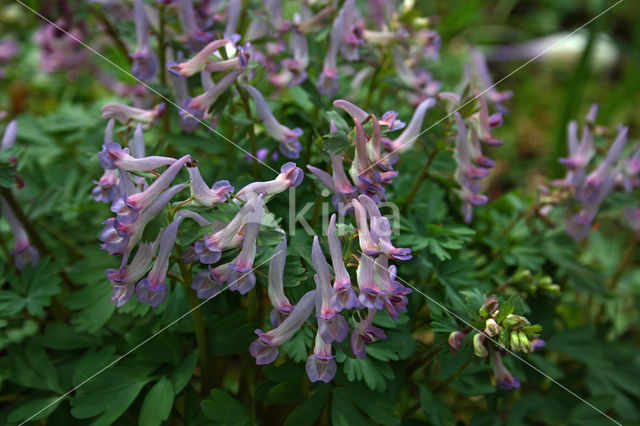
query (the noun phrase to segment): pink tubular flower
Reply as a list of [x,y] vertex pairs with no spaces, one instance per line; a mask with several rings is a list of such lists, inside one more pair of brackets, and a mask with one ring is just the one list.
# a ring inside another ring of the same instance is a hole
[[210,271],[204,271],[198,273],[194,278],[192,283],[191,288],[195,290],[198,298],[203,299],[208,299],[214,297],[221,291],[223,284],[213,279]]
[[599,191],[605,180],[611,173],[613,167],[620,156],[627,142],[628,127],[619,126],[618,130],[618,134],[616,138],[609,149],[605,158],[595,171],[589,174],[586,178],[583,187],[579,189],[577,196],[582,202],[587,203],[596,199]]
[[411,147],[419,135],[428,109],[432,108],[436,103],[435,98],[427,98],[420,103],[416,109],[409,124],[401,134],[399,137],[392,141],[388,139],[384,140],[387,151],[392,152],[397,152],[401,153],[406,151],[411,148]]
[[361,122],[363,122],[371,115],[352,103],[346,100],[338,99],[333,102],[333,106],[340,108],[347,112],[352,118],[356,119]]
[[396,261],[402,261],[411,259],[411,249],[407,248],[397,248],[392,244],[391,239],[392,230],[389,221],[386,217],[382,216],[375,202],[369,197],[365,195],[360,195],[358,199],[366,209],[371,219],[371,232],[378,237],[378,246],[381,253]]
[[150,80],[156,72],[157,68],[157,61],[149,43],[149,34],[148,23],[143,0],[134,0],[134,20],[136,29],[137,43],[137,51],[130,55],[133,60],[131,72],[134,77],[141,80]]
[[170,165],[176,162],[176,159],[168,157],[153,156],[137,159],[130,155],[127,148],[123,148],[118,143],[110,142],[103,145],[103,150],[98,154],[98,158],[102,167],[106,170],[112,170],[119,169],[127,171],[148,171],[166,165]]
[[342,249],[335,224],[336,220],[336,216],[334,213],[331,217],[328,228],[328,240],[333,269],[335,276],[333,285],[332,304],[338,311],[355,308],[358,304],[358,299],[352,287],[349,275],[346,269],[343,258]]
[[475,84],[476,88],[482,91],[487,91],[486,93],[489,99],[492,103],[500,105],[512,97],[513,93],[510,91],[500,92],[496,89],[489,72],[485,57],[478,49],[472,47],[471,52],[470,77]]
[[490,358],[497,384],[500,389],[509,390],[515,389],[520,387],[520,382],[518,377],[512,376],[510,372],[507,370],[502,361],[502,355],[498,352],[500,351],[492,350],[491,349]]
[[182,63],[169,62],[167,65],[167,70],[172,74],[179,77],[189,77],[204,70],[207,65],[211,60],[210,58],[214,52],[231,42],[226,39],[221,39],[219,40],[215,40],[206,45],[203,49],[192,58]]
[[239,198],[245,200],[253,194],[263,194],[266,200],[272,197],[272,196],[280,193],[291,187],[297,187],[302,181],[305,173],[292,162],[288,162],[283,165],[280,170],[280,174],[274,180],[262,182],[253,182],[240,189],[236,195]]
[[6,220],[14,239],[14,249],[12,253],[15,267],[19,270],[23,270],[29,261],[32,265],[36,265],[39,261],[40,257],[39,253],[35,247],[31,246],[27,234],[11,208],[4,198],[0,196],[0,204],[2,215]]
[[271,258],[269,267],[268,290],[269,298],[274,308],[271,312],[270,317],[271,324],[276,327],[285,320],[294,308],[284,293],[283,275],[286,261],[287,243],[286,237],[284,234],[281,242],[276,246],[273,257]]
[[209,42],[213,37],[212,33],[205,32],[197,25],[192,0],[176,0],[177,7],[182,29],[185,36],[189,48],[194,51],[200,49],[205,44]]
[[279,123],[269,108],[263,96],[258,90],[248,84],[246,88],[254,100],[258,115],[263,122],[266,132],[273,138],[279,142],[280,151],[288,158],[298,158],[302,148],[298,138],[302,135],[303,131],[299,128],[291,129]]
[[375,309],[368,309],[368,312],[365,318],[361,321],[356,321],[351,337],[351,347],[354,355],[361,359],[363,359],[366,355],[366,343],[370,343],[379,340],[383,340],[387,338],[383,330],[377,327],[373,326],[373,321],[376,311]]
[[568,126],[567,130],[568,152],[568,157],[559,159],[560,163],[564,164],[567,169],[566,179],[553,181],[554,185],[558,186],[575,188],[585,177],[587,166],[595,154],[593,135],[590,128],[590,124],[594,124],[598,108],[598,105],[593,105],[590,110],[585,124],[582,130],[582,137],[578,141],[578,125],[576,121],[571,121]]
[[334,341],[342,342],[346,337],[348,332],[348,325],[346,320],[333,305],[333,293],[330,281],[330,274],[329,267],[323,254],[319,242],[318,237],[315,235],[312,247],[312,259],[315,271],[314,279],[318,290],[316,304],[316,316],[318,323],[318,333],[326,343],[330,343]]
[[384,308],[384,298],[386,294],[386,291],[380,288],[374,279],[374,267],[375,263],[373,258],[363,254],[357,269],[357,279],[359,290],[359,300],[360,304],[370,309],[374,309],[378,310]]
[[147,277],[141,280],[136,287],[136,292],[138,299],[141,303],[149,303],[152,307],[156,307],[165,299],[167,292],[167,288],[165,282],[169,264],[169,256],[172,249],[175,244],[178,228],[182,220],[182,216],[176,216],[175,220],[169,224],[162,234],[160,241],[158,255]]
[[234,191],[234,189],[228,181],[224,180],[216,182],[210,189],[207,185],[202,177],[197,166],[193,163],[187,163],[187,168],[190,178],[191,195],[193,198],[194,205],[211,207],[215,203],[225,201],[228,194]]
[[127,265],[124,260],[121,266],[118,270],[109,268],[106,272],[107,279],[112,283],[113,289],[113,294],[111,302],[115,302],[117,307],[120,307],[129,301],[135,291],[135,283],[142,279],[151,266],[162,234],[162,231],[154,242],[144,242],[140,244],[136,253],[132,261]]
[[448,342],[450,348],[450,352],[454,354],[459,350],[464,340],[472,329],[469,327],[461,331],[457,331],[453,332],[449,335]]
[[92,193],[94,201],[109,203],[114,201],[119,195],[118,184],[119,186],[118,173],[116,169],[106,170],[99,180],[94,182],[97,186],[93,188]]
[[228,89],[229,89],[234,82],[245,71],[243,69],[233,71],[226,75],[216,84],[201,95],[191,99],[189,97],[183,104],[187,110],[199,119],[208,117],[208,111],[218,98]]
[[379,250],[377,236],[372,235],[369,230],[369,224],[367,220],[367,213],[365,209],[359,201],[353,198],[352,202],[354,207],[356,220],[358,228],[358,234],[360,246],[363,253],[368,256],[376,256],[379,254]]
[[139,122],[148,126],[154,123],[165,111],[165,104],[161,103],[157,105],[151,110],[146,110],[121,104],[114,103],[105,105],[101,109],[102,114],[101,119],[113,118],[122,123],[123,124],[128,124],[132,122]]
[[345,10],[348,3],[352,0],[348,0],[343,6],[334,21],[331,29],[329,45],[324,59],[322,72],[317,81],[317,88],[320,94],[331,97],[337,93],[339,88],[338,83],[337,56],[342,41],[345,28]]
[[259,329],[255,330],[258,337],[250,346],[249,350],[251,354],[256,360],[256,364],[261,365],[269,364],[277,358],[278,352],[278,347],[285,343],[293,336],[306,320],[312,312],[314,307],[317,290],[311,290],[304,295],[299,301],[289,316],[276,328],[266,333]]
[[355,158],[349,171],[352,179],[361,192],[374,196],[384,194],[384,190],[380,184],[380,178],[379,173],[370,165],[367,149],[367,137],[359,120],[354,117],[353,119],[356,127],[355,150]]
[[237,52],[235,57],[230,59],[217,61],[209,61],[204,69],[209,72],[222,72],[230,70],[239,69],[246,69],[250,58],[250,51],[251,47],[249,43],[244,46],[236,46],[236,52]]
[[18,124],[16,120],[12,120],[12,121],[8,123],[2,138],[1,145],[0,144],[1,149],[5,149],[13,147],[17,138]]
[[131,194],[121,194],[123,197],[115,201],[111,207],[111,211],[117,214],[117,219],[120,224],[128,224],[137,220],[140,211],[149,206],[158,196],[163,191],[164,191],[175,178],[186,162],[190,160],[190,156],[186,155],[176,161],[163,172],[147,189],[142,192]]
[[263,206],[262,195],[257,195],[246,204],[251,204],[252,208],[247,217],[247,222],[245,225],[244,237],[241,251],[234,261],[229,265],[231,269],[227,280],[230,291],[237,291],[241,294],[247,294],[255,285],[255,275],[253,272],[253,267],[256,251],[256,241],[261,225]]
[[222,250],[228,247],[232,242],[244,224],[249,213],[254,211],[254,206],[259,202],[262,206],[262,199],[254,196],[249,199],[240,210],[228,224],[222,224],[218,223],[219,227],[215,233],[205,235],[203,239],[196,242],[194,246],[196,253],[200,258],[201,263],[210,264],[216,263],[220,259]]
[[136,221],[129,224],[121,224],[115,218],[111,218],[102,223],[106,225],[100,235],[100,240],[104,243],[100,246],[114,256],[130,252],[140,239],[143,231],[147,223],[160,212],[173,197],[173,196],[185,188],[183,184],[179,184],[168,189],[161,194],[146,208],[141,211]]
[[317,333],[315,338],[315,342],[313,354],[309,356],[306,362],[305,370],[311,382],[324,381],[322,382],[329,383],[334,378],[337,371],[337,365],[333,355],[332,354],[332,347],[330,343],[326,343],[324,339]]

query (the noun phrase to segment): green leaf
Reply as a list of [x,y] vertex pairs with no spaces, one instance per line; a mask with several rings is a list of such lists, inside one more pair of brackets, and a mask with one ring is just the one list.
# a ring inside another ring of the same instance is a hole
[[363,359],[353,358],[348,358],[344,363],[344,371],[349,381],[364,380],[369,389],[382,391],[386,390],[386,379],[393,379],[395,375],[389,364],[374,360],[368,356]]
[[335,154],[340,154],[353,145],[346,132],[339,130],[338,131],[328,134],[323,135],[322,143],[322,147],[324,151]]
[[244,406],[225,391],[220,389],[215,389],[211,391],[210,398],[203,401],[201,405],[202,411],[207,418],[217,423],[234,424],[250,420],[248,412]]
[[197,352],[194,351],[190,354],[186,356],[183,360],[179,362],[175,370],[171,373],[170,378],[173,384],[173,386],[176,396],[180,393],[189,382],[193,375],[197,362]]
[[11,411],[6,419],[9,422],[19,422],[27,420],[32,421],[38,420],[48,416],[55,410],[64,399],[56,396],[54,397],[32,399],[21,404]]
[[320,414],[329,394],[330,386],[322,384],[320,384],[317,390],[313,393],[305,400],[295,408],[287,418],[285,422],[285,426],[309,426],[313,425]]
[[420,386],[420,390],[419,397],[421,406],[428,418],[436,426],[444,425],[454,424],[454,417],[447,403],[441,399],[438,395],[431,393],[425,386]]
[[371,425],[372,423],[365,418],[354,405],[350,400],[348,392],[342,388],[334,388],[332,393],[331,416],[332,424],[335,426],[350,426]]
[[297,362],[302,362],[307,360],[313,344],[314,334],[310,329],[305,327],[295,334],[294,337],[280,347],[280,352]]
[[97,421],[102,424],[110,424],[122,415],[135,399],[145,384],[151,380],[147,377],[139,375],[133,370],[124,367],[114,366],[101,373],[89,381],[77,390],[77,394],[71,401],[72,408],[71,413],[75,418],[84,419],[100,415]]
[[149,391],[146,395],[139,414],[139,426],[148,426],[161,425],[163,421],[168,419],[173,405],[174,397],[174,389],[171,381],[163,376]]

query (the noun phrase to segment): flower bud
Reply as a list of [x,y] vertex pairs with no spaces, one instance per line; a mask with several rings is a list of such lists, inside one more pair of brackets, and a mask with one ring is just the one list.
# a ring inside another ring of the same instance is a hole
[[473,340],[474,351],[475,355],[481,358],[486,358],[488,355],[488,351],[486,347],[484,346],[484,342],[486,338],[484,334],[478,333],[474,335]]
[[498,308],[498,302],[497,298],[493,297],[488,297],[490,298],[485,299],[483,306],[480,309],[480,315],[484,317],[486,317],[494,313]]
[[493,318],[489,318],[486,322],[485,324],[485,328],[484,332],[490,337],[492,337],[496,336],[500,333],[501,329],[497,323]]
[[525,326],[530,325],[529,321],[524,317],[517,315],[510,314],[507,317],[502,323],[504,327],[513,328],[519,328]]

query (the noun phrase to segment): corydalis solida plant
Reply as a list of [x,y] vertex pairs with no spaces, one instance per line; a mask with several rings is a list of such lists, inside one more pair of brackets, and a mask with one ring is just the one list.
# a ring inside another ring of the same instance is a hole
[[[354,357],[365,358],[367,345],[386,338],[385,330],[375,325],[376,315],[384,310],[394,321],[407,310],[409,287],[400,283],[394,263],[412,259],[412,249],[393,245],[390,219],[382,215],[378,205],[389,200],[388,194],[400,172],[403,158],[421,145],[421,131],[431,109],[442,108],[443,99],[451,111],[491,84],[484,59],[474,52],[464,83],[471,89],[468,93],[439,93],[439,83],[425,70],[415,66],[416,60],[436,58],[440,40],[436,33],[424,34],[394,20],[380,17],[369,24],[354,1],[346,0],[332,17],[331,10],[313,10],[304,2],[293,21],[284,20],[279,1],[268,2],[248,25],[239,25],[241,2],[229,2],[224,11],[227,21],[223,36],[215,36],[215,20],[201,20],[191,1],[173,2],[182,27],[174,35],[166,57],[173,58],[158,67],[165,77],[168,72],[180,111],[161,103],[131,106],[111,103],[103,108],[103,118],[112,118],[136,130],[126,149],[114,140],[108,127],[100,162],[106,171],[94,190],[95,199],[109,203],[116,216],[106,221],[101,237],[104,249],[123,258],[120,269],[107,272],[114,285],[114,300],[120,306],[136,294],[139,301],[158,307],[171,289],[167,281],[172,267],[189,264],[194,270],[191,287],[201,299],[213,297],[226,287],[244,294],[254,291],[259,275],[254,271],[256,255],[267,250],[259,235],[266,227],[282,235],[269,262],[268,294],[273,306],[270,331],[256,330],[258,337],[249,350],[259,364],[274,362],[281,346],[305,326],[316,330],[315,345],[305,367],[312,381],[330,381],[336,373],[334,346],[349,338]],[[183,133],[194,133],[204,119],[208,127],[226,126],[227,114],[243,106],[246,118],[234,121],[234,130],[248,136],[256,162],[275,158],[264,149],[295,159],[305,152],[300,139],[311,137],[282,109],[274,95],[312,79],[320,94],[333,99],[348,80],[362,78],[358,73],[372,70],[361,57],[360,49],[374,49],[391,54],[398,77],[408,86],[412,117],[400,117],[396,111],[377,110],[372,113],[345,99],[334,100],[333,106],[346,112],[352,125],[339,129],[336,121],[328,121],[328,135],[341,133],[342,149],[317,155],[307,167],[331,193],[336,212],[358,230],[345,237],[358,241],[355,249],[349,244],[346,259],[333,215],[326,235],[332,267],[326,260],[320,237],[305,247],[311,253],[313,281],[301,298],[286,294],[285,272],[288,237],[276,222],[265,223],[270,199],[301,184],[304,172],[293,163],[284,163],[274,180],[257,179],[235,192],[232,175],[210,186],[195,161],[196,154],[145,156],[142,132],[177,119]],[[455,177],[465,222],[472,221],[471,206],[487,203],[479,181],[488,175],[495,162],[483,154],[482,147],[502,144],[491,132],[502,123],[502,115],[489,112],[509,98],[492,93],[477,98],[479,110],[464,116],[457,113],[448,119],[458,128],[455,144],[451,146],[458,167]],[[152,61],[161,55],[145,55],[149,47],[161,42],[148,33],[148,23],[137,1],[138,48],[133,69],[153,80]],[[322,68],[314,69],[308,50],[309,37],[323,27],[329,29]],[[195,221],[205,232],[189,244],[179,244],[177,235],[186,218]],[[233,214],[221,221],[207,215],[224,203]],[[164,226],[152,237],[142,237],[151,222],[159,218]],[[269,95],[262,81],[267,80],[276,90]],[[190,196],[178,197],[189,186]],[[186,167],[189,181],[180,177]]]

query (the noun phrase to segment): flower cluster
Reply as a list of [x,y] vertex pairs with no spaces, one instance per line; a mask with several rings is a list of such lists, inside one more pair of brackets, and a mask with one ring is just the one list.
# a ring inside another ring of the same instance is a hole
[[[628,157],[622,156],[627,140],[628,127],[618,125],[616,137],[607,149],[604,159],[593,169],[589,171],[589,166],[595,156],[597,148],[594,142],[594,136],[606,136],[610,129],[594,125],[598,108],[595,104],[589,112],[582,130],[582,136],[578,138],[578,124],[574,120],[568,124],[568,157],[559,160],[567,169],[567,173],[564,179],[553,181],[554,185],[568,192],[572,205],[579,205],[579,211],[571,216],[567,221],[566,232],[576,240],[582,240],[588,236],[601,205],[614,190],[619,189],[630,192],[640,184],[638,177],[640,170],[640,146]],[[626,218],[631,228],[637,232],[639,226],[637,209],[632,208],[626,211]]]
[[459,331],[451,332],[448,341],[452,353],[457,352],[468,335],[473,333],[472,338],[474,352],[477,357],[490,360],[499,388],[507,390],[521,387],[519,379],[511,374],[503,364],[502,357],[509,353],[523,352],[529,353],[546,345],[545,341],[537,338],[541,330],[540,325],[532,325],[525,317],[513,314],[514,306],[506,303],[500,308],[498,300],[492,296],[485,300],[479,311],[476,328],[470,325]]
[[294,307],[284,294],[282,278],[286,254],[286,238],[278,245],[269,269],[269,296],[274,307],[270,317],[274,329],[267,332],[256,330],[258,337],[251,345],[250,351],[258,364],[268,364],[274,361],[278,354],[278,347],[290,339],[305,322],[315,309],[317,328],[314,351],[307,361],[306,370],[311,381],[331,381],[336,372],[336,365],[332,351],[332,342],[344,342],[349,332],[349,323],[342,312],[352,309],[359,320],[353,320],[350,342],[353,354],[362,359],[366,354],[366,344],[386,338],[384,331],[372,324],[377,311],[385,309],[395,321],[400,313],[406,312],[407,296],[412,291],[395,280],[396,268],[389,265],[389,260],[406,260],[411,258],[410,250],[393,246],[390,239],[391,231],[387,218],[382,216],[373,200],[365,195],[352,200],[356,217],[361,253],[356,273],[358,293],[354,289],[346,265],[340,240],[337,233],[335,213],[330,220],[328,230],[328,243],[333,274],[321,247],[319,238],[315,235],[312,247],[312,256],[316,289],[307,292]]
[[[185,261],[198,261],[208,266],[209,271],[199,274],[192,284],[201,298],[209,298],[216,294],[225,281],[230,289],[244,294],[253,288],[256,279],[252,272],[256,249],[256,241],[262,218],[264,200],[291,187],[299,185],[303,176],[302,171],[292,163],[283,164],[280,174],[273,181],[251,183],[237,192],[235,200],[243,205],[230,222],[210,221],[187,208],[169,209],[172,220],[158,235],[155,241],[141,242],[143,232],[148,223],[163,211],[173,198],[185,188],[184,184],[171,185],[182,169],[186,167],[190,177],[191,205],[213,207],[217,203],[228,202],[228,195],[235,189],[226,181],[219,181],[209,188],[204,181],[195,163],[188,154],[178,159],[168,157],[146,156],[142,127],[139,123],[127,149],[113,141],[114,119],[107,124],[103,149],[97,156],[105,171],[93,191],[94,200],[111,204],[111,210],[117,216],[107,220],[100,236],[103,248],[111,254],[123,256],[120,268],[107,270],[107,276],[114,286],[113,300],[120,307],[129,300],[135,291],[139,301],[158,306],[167,295],[166,277],[169,266],[169,256],[175,244],[179,225],[185,217],[194,220],[201,226],[207,226],[210,232],[183,253]],[[241,247],[240,253],[233,261],[211,268],[220,259],[223,251]],[[150,184],[139,172],[152,171],[164,166],[168,167]]]

